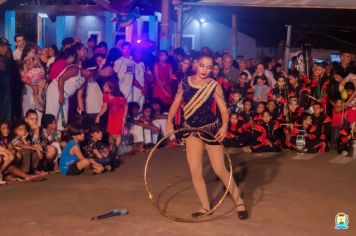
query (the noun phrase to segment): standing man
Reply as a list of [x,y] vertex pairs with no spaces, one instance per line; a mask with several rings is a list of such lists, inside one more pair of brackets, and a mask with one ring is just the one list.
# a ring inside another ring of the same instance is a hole
[[26,45],[26,43],[25,39],[23,35],[17,34],[19,35],[15,35],[14,39],[16,48],[14,52],[13,53],[13,59],[18,63],[22,62],[21,61],[22,52]]
[[239,83],[239,78],[240,72],[234,67],[233,66],[233,59],[231,55],[229,54],[225,54],[223,58],[223,68],[221,72],[222,77],[223,77],[229,80],[230,86],[237,86]]
[[0,38],[0,109],[0,120],[2,121],[4,120],[9,122],[11,118],[11,87],[10,83],[11,69],[11,56],[9,59],[9,47],[11,46],[8,41],[8,40],[4,38]]
[[124,96],[128,103],[133,101],[137,102],[141,94],[141,90],[137,89],[135,84],[137,83],[136,78],[141,77],[140,74],[141,74],[136,62],[132,59],[130,55],[131,51],[131,44],[127,42],[124,42],[121,47],[122,56],[114,62],[114,69],[115,73],[117,73],[119,81],[119,87],[120,91],[124,94]]

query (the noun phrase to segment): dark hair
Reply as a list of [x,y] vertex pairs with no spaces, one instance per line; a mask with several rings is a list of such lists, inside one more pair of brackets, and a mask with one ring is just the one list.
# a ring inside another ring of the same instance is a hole
[[167,58],[169,56],[168,52],[165,50],[160,50],[158,55],[162,53],[166,54]]
[[152,106],[154,104],[158,104],[160,107],[159,113],[161,113],[163,108],[163,101],[161,99],[157,98],[152,98],[151,102]]
[[25,36],[21,34],[17,34],[14,36],[14,40],[16,43],[16,39],[19,37],[23,37],[25,40]]
[[105,41],[101,41],[101,43],[100,41],[96,48],[105,48],[103,47],[108,48],[108,46],[106,42]]
[[118,48],[114,47],[115,48],[111,48],[108,53],[106,57],[106,62],[104,66],[111,65],[111,66],[115,64],[114,63],[119,57],[120,59],[121,53],[121,52]]
[[284,82],[286,82],[286,79],[283,75],[279,75],[281,76],[278,76],[276,80],[277,80],[281,78],[283,78]]
[[49,48],[52,48],[54,52],[56,58],[58,55],[59,51],[57,46],[53,44],[54,45],[50,45]]
[[[10,123],[7,121],[1,121],[0,124],[0,129],[2,125],[3,126],[5,124],[9,125],[7,126],[10,127]],[[3,136],[1,132],[0,130],[0,137],[4,137]]]
[[24,126],[27,127],[27,123],[23,120],[22,119],[14,122],[13,123],[13,129],[14,131],[20,127],[20,126]]
[[34,109],[31,109],[27,110],[27,111],[25,115],[25,117],[26,119],[29,115],[34,114],[38,115],[36,111]]
[[262,112],[262,116],[264,113],[268,113],[271,117],[272,116],[270,111],[266,110]]
[[295,71],[290,71],[288,74],[288,76],[295,77],[293,78],[299,79],[299,72]]
[[153,110],[153,109],[150,103],[145,103],[143,106],[142,111],[146,110],[144,109],[149,109]]
[[96,42],[96,39],[95,38],[91,36],[91,37],[88,38],[87,42],[93,41]]
[[178,55],[185,56],[186,54],[183,48],[179,47],[174,49],[174,54]]
[[105,84],[110,88],[111,94],[112,96],[119,97],[124,97],[123,93],[120,91],[119,87],[118,82],[112,79],[108,79],[104,84]]
[[313,105],[317,105],[321,107],[322,107],[322,104],[320,102],[316,102],[312,105],[315,106]]
[[71,56],[75,58],[76,58],[77,55],[75,50],[72,48],[67,48],[65,49],[60,51],[58,58],[59,59],[66,59],[70,57]]
[[135,102],[132,102],[128,103],[128,112],[131,117],[133,116],[132,111],[133,107],[134,108],[140,109],[140,107],[139,103]]
[[212,54],[208,53],[200,53],[197,58],[197,61],[201,60],[203,58],[210,58],[213,62],[214,60]]
[[130,47],[131,49],[131,44],[129,42],[125,42],[121,45],[121,49],[122,48],[126,46]]
[[240,76],[244,76],[248,77],[248,74],[246,72],[242,72],[241,71]]
[[71,37],[67,37],[63,39],[61,43],[63,48],[64,47],[67,45],[73,45],[74,41],[75,40]]
[[56,121],[56,117],[52,114],[44,114],[41,120],[41,126],[46,129],[48,128],[48,124],[49,125],[55,121]]
[[340,55],[347,54],[351,54],[350,51],[346,50],[341,50],[340,53]]
[[100,124],[95,124],[91,126],[89,130],[89,134],[93,134],[95,132],[102,132],[102,128]]
[[35,51],[36,49],[36,47],[34,45],[30,44],[26,44],[26,45],[23,50],[21,57],[21,61],[23,61],[29,52],[34,49]]
[[355,87],[353,83],[351,82],[346,82],[344,88],[346,90],[351,90],[355,91]]
[[311,118],[311,114],[309,114],[305,112],[304,112],[301,117],[302,122],[303,121],[305,120],[310,116]]
[[244,105],[246,102],[250,102],[252,105],[252,101],[249,99],[245,99],[243,102]]
[[79,50],[84,47],[84,44],[80,42],[78,42],[74,44],[73,47],[76,51]]
[[69,125],[67,129],[66,129],[64,134],[63,139],[67,141],[71,140],[73,136],[79,135],[83,133],[83,129],[78,125],[74,124],[70,124],[72,125]]

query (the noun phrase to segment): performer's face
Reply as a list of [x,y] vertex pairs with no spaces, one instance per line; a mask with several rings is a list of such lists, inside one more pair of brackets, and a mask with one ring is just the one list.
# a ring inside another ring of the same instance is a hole
[[207,78],[210,74],[212,70],[213,66],[213,63],[212,58],[206,57],[202,57],[198,62],[197,72],[197,76],[202,79],[203,79]]

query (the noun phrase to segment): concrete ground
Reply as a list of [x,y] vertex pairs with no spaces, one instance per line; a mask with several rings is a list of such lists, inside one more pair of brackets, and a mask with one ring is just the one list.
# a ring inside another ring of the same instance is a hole
[[[171,221],[161,215],[149,201],[144,189],[143,172],[146,156],[126,156],[121,167],[115,171],[101,176],[94,176],[86,173],[76,177],[65,177],[58,175],[52,175],[44,182],[12,184],[0,188],[0,236],[7,236],[48,236],[61,235],[65,236],[136,235],[257,235],[311,235],[315,236],[338,235],[356,235],[356,182],[356,160],[339,156],[334,152],[313,154],[298,156],[293,152],[254,154],[245,154],[235,150],[230,150],[235,172],[238,171],[237,177],[243,190],[243,194],[250,214],[250,219],[243,221],[238,220],[230,198],[226,198],[221,207],[211,216],[205,218],[200,223],[184,223]],[[159,198],[160,207],[170,214],[181,217],[188,217],[190,213],[199,208],[199,204],[191,183],[183,148],[160,149],[153,157],[149,170],[149,180],[155,199]],[[104,213],[117,208],[126,208],[130,214],[97,221],[90,221],[92,216]],[[219,191],[220,183],[216,180],[206,158],[205,171],[210,195]],[[344,212],[350,216],[349,230],[335,230],[335,215],[339,212]]]

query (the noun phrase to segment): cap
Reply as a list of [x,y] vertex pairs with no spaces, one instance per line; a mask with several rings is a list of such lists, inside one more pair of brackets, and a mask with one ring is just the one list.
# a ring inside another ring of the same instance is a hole
[[97,66],[96,61],[92,60],[93,59],[89,59],[82,62],[82,67],[83,69],[92,70],[96,70],[97,68]]
[[10,47],[11,45],[7,39],[2,37],[0,37],[0,46],[6,46]]

